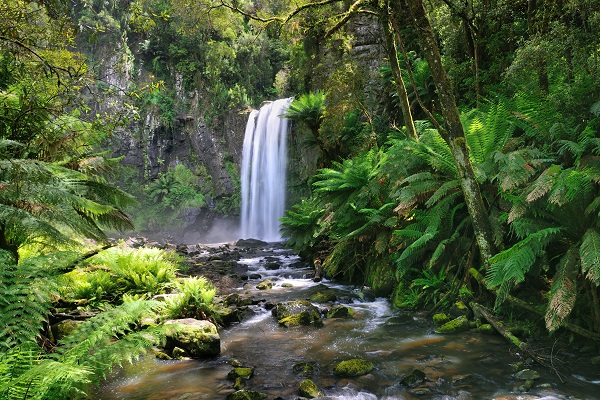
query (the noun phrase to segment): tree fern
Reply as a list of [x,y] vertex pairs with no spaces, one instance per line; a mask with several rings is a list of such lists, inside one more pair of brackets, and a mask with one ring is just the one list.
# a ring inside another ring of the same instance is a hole
[[586,278],[592,282],[597,286],[600,286],[600,235],[597,230],[593,228],[589,228],[582,237],[582,242],[579,248],[579,256],[581,260],[581,270],[584,275],[585,273]]
[[556,267],[557,271],[552,279],[552,284],[549,295],[549,302],[545,316],[546,329],[551,332],[555,331],[563,322],[571,312],[574,306],[577,295],[577,276],[579,271],[577,246],[576,245],[569,248]]

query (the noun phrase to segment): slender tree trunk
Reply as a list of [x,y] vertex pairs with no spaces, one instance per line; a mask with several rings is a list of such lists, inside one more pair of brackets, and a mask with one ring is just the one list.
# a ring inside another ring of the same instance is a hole
[[[402,76],[398,58],[397,46],[396,45],[394,31],[391,19],[395,17],[391,14],[390,5],[385,13],[385,18],[383,22],[385,32],[388,56],[394,79],[395,88],[400,101],[400,104],[405,126],[406,126],[409,136],[418,141],[418,137],[410,108],[410,104],[405,84]],[[408,63],[410,61],[404,60]]]
[[441,58],[434,34],[428,19],[422,0],[407,0],[415,30],[421,42],[427,60],[430,67],[435,85],[438,92],[439,102],[444,120],[444,128],[440,133],[449,145],[452,152],[457,169],[463,193],[472,223],[482,261],[487,266],[487,262],[495,254],[491,225],[470,160],[462,124],[451,84],[442,65]]

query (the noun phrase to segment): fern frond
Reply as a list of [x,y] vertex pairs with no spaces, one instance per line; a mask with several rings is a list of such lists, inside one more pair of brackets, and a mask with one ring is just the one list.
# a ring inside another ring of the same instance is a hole
[[600,234],[593,228],[589,228],[583,236],[581,245],[579,248],[579,256],[581,260],[581,268],[582,272],[586,277],[588,279],[597,286],[600,286]]
[[528,190],[525,198],[528,202],[532,202],[540,198],[549,193],[554,185],[558,175],[561,171],[561,167],[557,165],[552,165],[540,174],[540,175],[531,185]]
[[561,259],[557,266],[557,270],[552,280],[552,284],[549,296],[549,302],[545,317],[546,328],[551,332],[555,331],[563,322],[571,312],[574,306],[577,294],[577,280],[579,255],[576,246],[572,246]]

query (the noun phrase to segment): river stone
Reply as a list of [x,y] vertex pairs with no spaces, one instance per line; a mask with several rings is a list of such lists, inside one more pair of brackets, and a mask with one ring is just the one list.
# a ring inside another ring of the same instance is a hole
[[250,367],[236,367],[228,373],[228,378],[234,380],[239,377],[244,379],[248,379],[253,375],[254,369]]
[[244,297],[237,293],[232,293],[225,297],[223,301],[223,303],[227,306],[235,306],[239,307],[252,305],[254,303],[253,302],[252,298],[246,297]]
[[290,301],[282,303],[278,303],[273,307],[271,311],[273,316],[279,321],[286,317],[294,314],[298,314],[304,311],[308,311],[312,314],[318,314],[320,317],[320,313],[317,307],[316,307],[310,302],[306,300],[297,300],[295,301]]
[[271,289],[274,285],[274,281],[273,283],[270,279],[266,279],[262,281],[256,286],[257,289],[262,290],[266,290]]
[[318,311],[310,310],[306,310],[297,314],[293,314],[282,319],[277,322],[281,325],[288,328],[303,325],[313,325],[318,327],[322,327],[323,323],[320,317],[320,313]]
[[257,391],[249,390],[238,390],[238,391],[231,393],[227,395],[226,400],[262,400],[267,398],[267,395]]
[[495,330],[491,324],[482,324],[477,327],[477,332],[485,334],[490,334],[490,335],[495,333]]
[[327,311],[327,318],[339,318],[350,317],[355,314],[355,310],[354,309],[344,305],[336,305],[336,306],[332,308],[328,313]]
[[410,387],[411,387],[419,385],[424,382],[426,376],[424,372],[418,369],[415,369],[410,372],[402,376],[400,383],[405,386]]
[[335,291],[330,289],[325,289],[327,290],[319,291],[310,296],[310,301],[316,303],[323,303],[332,302],[336,300],[337,298]]
[[449,311],[450,315],[456,318],[457,317],[464,316],[468,319],[472,318],[473,314],[472,310],[461,301],[456,301],[450,309]]
[[292,366],[292,371],[296,374],[303,377],[307,377],[313,375],[316,369],[316,367],[315,363],[311,362],[301,362],[296,364]]
[[318,387],[313,381],[309,379],[305,379],[300,383],[299,388],[299,392],[301,396],[311,399],[314,398],[318,398],[322,397],[322,395]]
[[515,373],[515,378],[522,380],[532,380],[540,378],[540,374],[536,371],[531,369],[524,369]]
[[469,322],[466,316],[461,316],[454,319],[438,327],[436,330],[437,333],[457,333],[465,331],[470,328]]
[[280,268],[280,264],[276,262],[267,262],[266,264],[265,262],[264,268],[267,270],[276,270]]
[[215,325],[209,321],[188,318],[184,319],[169,320],[164,323],[165,327],[166,341],[165,350],[172,351],[175,347],[179,347],[185,350],[192,357],[208,357],[220,354],[220,338]]
[[374,365],[369,361],[361,359],[351,359],[340,362],[336,365],[333,370],[334,375],[344,377],[354,377],[368,374],[374,369]]
[[241,239],[236,242],[235,243],[236,246],[240,247],[255,248],[267,246],[268,244],[267,242],[256,239],[255,239],[249,238],[251,239]]

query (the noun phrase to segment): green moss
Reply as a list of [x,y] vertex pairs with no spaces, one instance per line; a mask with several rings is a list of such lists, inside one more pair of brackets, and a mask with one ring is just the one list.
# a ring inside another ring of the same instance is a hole
[[438,314],[434,314],[432,319],[435,325],[438,326],[442,325],[450,321],[450,317],[447,314],[443,313],[436,313]]
[[350,317],[355,314],[355,310],[349,307],[342,305],[338,305],[334,307],[327,313],[327,318],[339,318]]
[[464,315],[454,319],[442,325],[436,329],[436,333],[456,333],[468,330],[470,328],[468,319]]
[[477,327],[477,331],[484,334],[493,334],[495,333],[495,329],[489,324],[483,324]]
[[226,400],[262,400],[267,398],[267,395],[256,391],[248,390],[239,390],[237,391],[229,394],[226,398]]
[[313,381],[309,379],[306,379],[300,383],[299,390],[300,395],[307,398],[317,398],[322,397],[318,387]]
[[334,301],[338,298],[333,290],[326,290],[324,291],[320,291],[310,296],[310,301],[316,303],[324,303]]
[[350,377],[359,376],[367,374],[373,370],[374,366],[371,362],[366,360],[360,359],[349,359],[341,362],[335,366],[333,372],[335,376]]
[[247,367],[236,367],[228,373],[228,378],[234,380],[239,377],[239,378],[248,379],[253,375],[253,368]]
[[306,310],[301,312],[297,314],[293,314],[278,321],[280,325],[286,327],[292,327],[302,325],[309,325],[322,326],[322,322],[318,313]]

